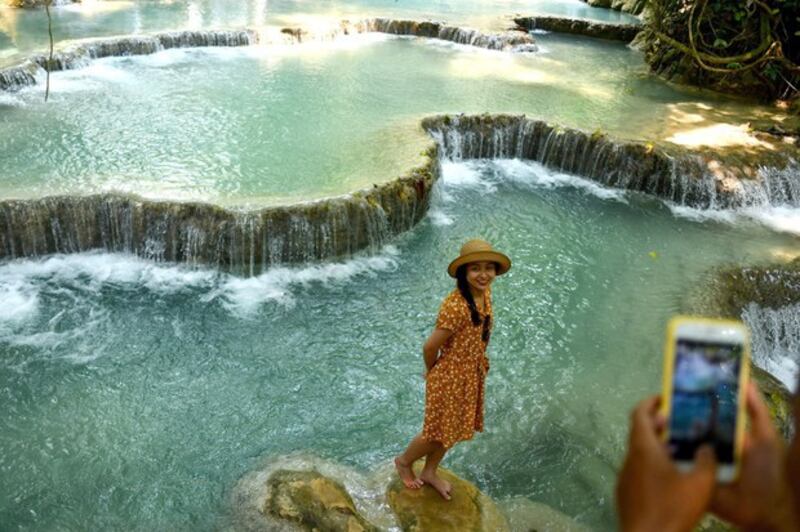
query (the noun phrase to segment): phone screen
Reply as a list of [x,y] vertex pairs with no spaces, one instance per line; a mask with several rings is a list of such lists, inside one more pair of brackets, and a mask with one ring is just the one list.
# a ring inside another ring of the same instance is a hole
[[707,443],[714,447],[718,463],[733,464],[736,432],[738,387],[743,346],[738,344],[713,343],[677,338],[673,376],[668,445],[673,458],[678,461],[692,461],[698,448]]

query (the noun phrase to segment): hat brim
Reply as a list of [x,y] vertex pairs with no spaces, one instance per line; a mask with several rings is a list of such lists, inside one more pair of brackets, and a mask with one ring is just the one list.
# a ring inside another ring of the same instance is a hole
[[449,264],[448,269],[448,274],[455,279],[457,269],[461,266],[468,263],[485,261],[497,263],[499,268],[495,274],[501,275],[507,272],[511,267],[511,260],[505,255],[495,251],[479,251],[460,256]]

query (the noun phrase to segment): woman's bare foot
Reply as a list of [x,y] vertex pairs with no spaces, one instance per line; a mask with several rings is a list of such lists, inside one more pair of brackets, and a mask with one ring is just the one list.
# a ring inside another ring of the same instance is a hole
[[451,495],[452,487],[450,483],[433,473],[423,470],[418,479],[430,485],[446,500],[451,500]]
[[399,456],[394,459],[395,466],[402,481],[406,488],[413,489],[418,489],[423,485],[423,481],[415,477],[414,473],[410,465],[403,462]]

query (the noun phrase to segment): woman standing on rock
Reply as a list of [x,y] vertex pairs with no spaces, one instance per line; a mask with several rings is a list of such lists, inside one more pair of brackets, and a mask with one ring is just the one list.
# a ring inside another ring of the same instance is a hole
[[[470,240],[462,246],[460,256],[449,264],[448,275],[457,279],[456,288],[443,301],[434,330],[422,348],[426,370],[426,398],[423,431],[413,439],[404,453],[395,458],[395,465],[406,488],[417,489],[426,483],[436,489],[446,501],[450,499],[451,485],[435,473],[448,449],[459,441],[472,439],[474,431],[483,431],[484,391],[485,376],[490,367],[486,352],[492,328],[491,284],[496,276],[504,274],[510,269],[511,261],[507,256],[494,250],[489,243],[482,240]],[[413,463],[424,456],[425,464],[418,479],[412,469]]]

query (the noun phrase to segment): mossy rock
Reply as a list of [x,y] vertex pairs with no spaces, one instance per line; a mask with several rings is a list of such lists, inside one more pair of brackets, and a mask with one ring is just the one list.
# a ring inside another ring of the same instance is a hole
[[762,369],[752,365],[751,372],[751,376],[757,383],[765,399],[772,418],[780,434],[787,440],[791,438],[793,431],[792,399],[790,393],[783,385],[783,384],[770,374]]
[[414,532],[434,531],[439,532],[501,532],[510,530],[509,525],[492,500],[471,483],[440,467],[438,474],[453,485],[451,500],[446,501],[431,487],[426,485],[419,489],[407,489],[397,477],[387,488],[386,498],[397,519],[398,523],[403,531]]
[[740,319],[743,311],[752,302],[763,308],[777,309],[800,302],[800,258],[793,261],[781,264],[724,267],[710,272],[710,276],[705,282],[687,302],[685,312],[737,319]]
[[711,514],[706,514],[700,522],[695,528],[695,532],[728,532],[736,530],[733,526]]
[[269,514],[296,522],[307,530],[354,532],[377,532],[378,528],[367,521],[356,509],[352,499],[343,485],[315,471],[300,471],[278,470],[268,479],[269,493],[262,510],[264,514]]

